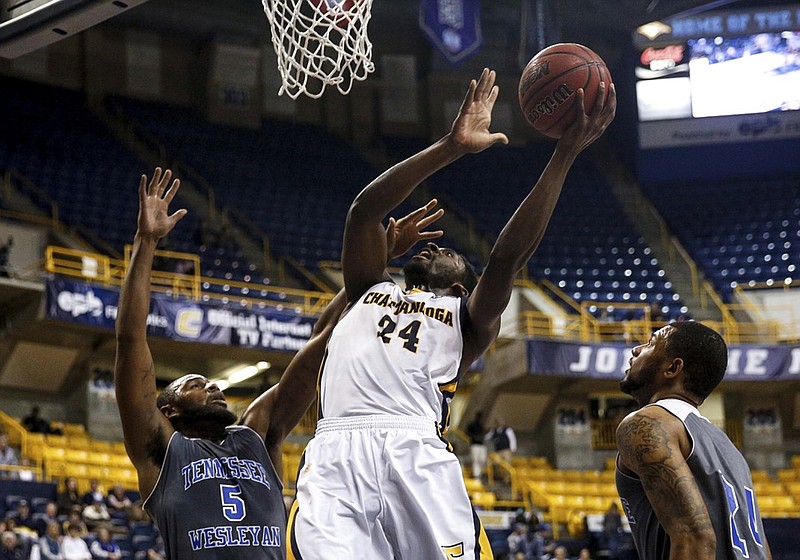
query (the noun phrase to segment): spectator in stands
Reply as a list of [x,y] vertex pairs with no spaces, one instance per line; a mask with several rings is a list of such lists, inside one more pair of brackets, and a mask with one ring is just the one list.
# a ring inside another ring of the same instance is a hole
[[593,560],[591,553],[591,551],[587,548],[582,548],[579,553],[578,558],[578,560]]
[[0,535],[0,560],[25,560],[28,558],[28,554],[24,545],[19,540],[16,534],[13,531],[7,530]]
[[100,527],[97,531],[97,540],[91,543],[90,550],[93,560],[104,559],[119,560],[121,557],[121,553],[119,545],[111,539],[110,533],[108,529],[104,527]]
[[40,410],[39,406],[34,405],[28,415],[24,417],[22,423],[29,432],[47,434],[52,433],[50,423],[40,416]]
[[146,560],[166,560],[166,554],[163,539],[160,534],[155,537],[154,546],[147,550],[147,556]]
[[96,499],[92,504],[85,507],[82,513],[82,517],[90,531],[94,531],[99,526],[109,522],[111,517],[102,498],[98,500]]
[[88,546],[84,540],[80,535],[80,527],[74,523],[70,523],[67,528],[67,534],[63,537],[62,546],[62,551],[64,560],[92,560],[92,556]]
[[82,498],[82,502],[84,506],[93,504],[98,501],[104,502],[104,495],[102,490],[97,479],[90,479],[90,488],[88,492],[84,494]]
[[36,521],[36,528],[39,535],[45,535],[47,529],[51,523],[59,523],[58,518],[58,507],[56,503],[51,501],[46,504],[45,510],[41,516],[37,516]]
[[620,511],[616,503],[612,501],[607,510],[604,514],[602,528],[602,534],[603,542],[601,542],[601,546],[609,551],[609,558],[616,558],[619,549],[620,541],[620,533],[622,530],[622,520]]
[[517,442],[514,430],[506,424],[503,418],[499,416],[496,427],[489,432],[489,438],[492,442],[494,450],[504,461],[510,464],[512,460],[513,454],[517,448]]
[[472,465],[472,474],[473,478],[480,479],[487,464],[487,448],[485,442],[485,438],[486,430],[482,418],[482,412],[478,411],[471,422],[467,426],[467,433],[470,439],[470,449]]
[[80,511],[71,511],[68,515],[67,519],[63,522],[62,527],[64,534],[68,534],[70,525],[76,528],[78,536],[85,538],[90,534],[87,526],[82,519]]
[[17,526],[20,530],[28,530],[32,534],[36,533],[37,539],[40,535],[37,530],[37,524],[33,517],[28,501],[24,499],[18,502],[14,518],[16,522]]
[[554,549],[552,559],[555,560],[569,560],[568,551],[566,547],[561,544]]
[[112,517],[128,520],[133,503],[125,493],[124,487],[120,483],[113,485],[106,498],[106,503],[108,510]]
[[76,478],[72,477],[68,477],[65,482],[65,490],[57,495],[58,509],[58,513],[61,515],[67,515],[73,511],[81,512],[84,506],[83,501],[78,491],[78,483]]
[[[13,466],[18,466],[18,458],[15,450],[10,446],[7,433],[0,433],[0,468],[4,465]],[[18,478],[16,471],[7,471],[0,469],[0,478],[13,479]]]
[[[617,489],[629,520],[634,542],[640,558],[647,560],[674,558],[729,558],[749,556],[753,560],[766,560],[772,558],[760,514],[752,492],[753,482],[748,462],[725,433],[701,415],[698,408],[723,380],[728,363],[728,348],[723,338],[714,330],[697,321],[673,322],[656,331],[647,342],[632,349],[629,367],[619,385],[622,391],[632,396],[641,408],[623,419],[616,431],[618,454],[616,476]],[[732,527],[740,528],[741,533],[731,537]]]
[[63,560],[64,558],[62,547],[63,538],[61,534],[61,526],[57,521],[48,523],[44,534],[38,541],[41,560]]
[[9,235],[6,242],[0,246],[0,277],[12,277],[12,271],[9,263],[10,257],[10,252],[14,242],[13,236]]
[[22,467],[17,473],[19,480],[26,481],[36,481],[36,474],[33,468],[31,460],[26,456],[22,456],[20,460],[20,467]]
[[523,523],[515,523],[512,532],[508,537],[507,541],[508,541],[509,552],[514,555],[521,553],[525,559],[530,558],[531,550],[527,524]]

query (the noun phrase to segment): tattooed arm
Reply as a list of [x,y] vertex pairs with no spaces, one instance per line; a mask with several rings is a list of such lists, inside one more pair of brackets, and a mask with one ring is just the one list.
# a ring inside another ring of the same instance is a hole
[[654,406],[645,408],[624,420],[617,429],[617,441],[621,470],[639,478],[656,515],[670,538],[670,560],[714,558],[716,549],[716,537],[707,508],[691,471],[685,459],[690,450],[690,441],[682,422],[661,407]]

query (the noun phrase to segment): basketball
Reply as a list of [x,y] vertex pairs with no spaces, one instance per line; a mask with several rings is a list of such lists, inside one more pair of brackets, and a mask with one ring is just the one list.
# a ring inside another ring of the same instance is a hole
[[528,123],[536,130],[549,137],[558,138],[575,120],[574,104],[577,90],[582,87],[585,93],[584,107],[588,113],[594,105],[601,81],[606,83],[606,97],[611,83],[611,76],[603,60],[592,50],[582,45],[574,43],[561,43],[547,47],[534,56],[528,63],[522,73],[519,84],[518,97],[520,106]]

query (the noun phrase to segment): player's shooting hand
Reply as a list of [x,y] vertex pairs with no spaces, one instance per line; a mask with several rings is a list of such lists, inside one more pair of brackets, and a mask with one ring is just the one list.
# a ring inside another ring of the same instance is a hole
[[495,85],[496,73],[485,68],[477,82],[471,81],[458,115],[452,126],[449,139],[458,150],[468,153],[477,153],[498,142],[508,144],[508,139],[504,133],[490,133],[491,117],[493,108],[498,96],[499,88]]
[[170,186],[172,172],[168,169],[162,173],[161,168],[157,167],[148,185],[147,175],[142,175],[140,179],[139,190],[140,205],[138,219],[138,235],[157,240],[168,234],[180,220],[187,214],[187,210],[183,209],[178,210],[172,214],[168,214],[169,205],[179,190],[181,180],[175,179]]
[[419,241],[435,239],[440,237],[445,233],[441,230],[427,231],[422,231],[441,218],[444,214],[444,210],[440,209],[431,214],[427,215],[438,203],[437,199],[433,199],[424,206],[397,220],[391,217],[386,231],[387,247],[387,256],[389,260],[400,256],[404,254]]
[[[614,84],[609,84],[601,82],[594,106],[588,115],[584,107],[584,90],[579,88],[575,103],[576,117],[575,122],[564,132],[559,140],[559,146],[567,146],[576,155],[590,145],[601,136],[614,119],[616,111],[616,92]],[[604,92],[609,89],[607,99]]]

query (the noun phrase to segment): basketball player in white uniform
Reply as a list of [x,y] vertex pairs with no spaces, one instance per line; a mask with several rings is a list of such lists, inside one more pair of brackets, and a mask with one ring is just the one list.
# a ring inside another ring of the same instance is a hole
[[454,251],[429,243],[405,266],[406,290],[392,283],[386,271],[383,219],[427,177],[465,154],[480,152],[497,142],[508,143],[505,134],[489,132],[492,108],[498,96],[494,73],[487,70],[471,84],[450,133],[430,147],[389,169],[364,189],[351,206],[346,223],[342,261],[348,308],[333,331],[320,375],[321,416],[315,437],[308,445],[299,474],[297,499],[290,515],[287,557],[300,559],[363,558],[378,559],[491,558],[490,546],[469,502],[458,461],[441,436],[448,424],[448,405],[461,375],[496,339],[501,314],[509,300],[515,276],[528,261],[543,236],[568,171],[578,154],[601,135],[614,116],[616,103],[613,85],[606,103],[602,94],[588,116],[584,111],[582,90],[578,93],[576,122],[557,143],[553,156],[538,182],[499,235],[480,283],[466,260]]

